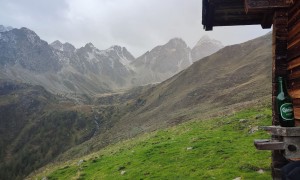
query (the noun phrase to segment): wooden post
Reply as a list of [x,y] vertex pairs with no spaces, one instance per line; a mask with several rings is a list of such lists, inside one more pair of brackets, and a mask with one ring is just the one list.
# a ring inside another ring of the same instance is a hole
[[[277,87],[278,85],[277,80],[278,76],[287,77],[287,48],[288,26],[288,10],[277,10],[274,15],[273,24],[273,52],[272,75],[272,113],[273,111],[272,125],[279,125],[278,114],[277,109],[275,105],[275,99],[277,95]],[[272,162],[271,166],[272,170],[272,176],[274,180],[281,179],[281,175],[280,170],[288,161],[284,158],[282,150],[273,150],[272,153]],[[276,136],[272,136],[272,139],[278,139],[281,137]]]

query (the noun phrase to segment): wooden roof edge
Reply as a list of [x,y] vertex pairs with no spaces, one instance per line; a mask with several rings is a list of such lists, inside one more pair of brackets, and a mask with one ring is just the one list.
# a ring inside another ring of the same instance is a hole
[[287,8],[289,8],[294,2],[294,0],[280,0],[282,1],[274,0],[245,0],[245,2],[244,4],[246,13],[248,13],[250,11],[264,11],[270,9]]
[[[256,23],[261,25],[263,29],[271,28],[272,24],[272,19],[274,10],[281,8],[288,8],[293,4],[295,0],[280,0],[282,1],[274,0],[244,0],[244,2],[240,0],[231,0],[232,5],[233,9],[235,9],[237,4],[241,9],[243,11],[248,15],[258,14],[258,13],[262,14],[261,19],[262,20],[258,23]],[[226,6],[226,10],[228,11],[228,4],[227,4],[223,2],[225,0],[203,0],[202,3],[202,20],[203,28],[207,31],[208,31],[212,30],[214,26],[221,26],[244,25],[251,25],[249,24],[248,24],[248,20],[244,19],[245,21],[243,25],[243,16],[238,14],[235,16],[241,18],[241,21],[238,22],[238,24],[233,24],[236,22],[230,22],[231,18],[228,18],[227,22],[224,22],[224,25],[218,25],[214,24],[214,20],[219,17],[215,17],[215,9],[217,8],[218,11],[222,10],[222,5]]]

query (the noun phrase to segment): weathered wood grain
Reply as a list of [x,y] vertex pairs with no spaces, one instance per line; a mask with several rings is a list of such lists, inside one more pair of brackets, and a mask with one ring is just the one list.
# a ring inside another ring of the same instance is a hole
[[295,68],[300,66],[300,57],[293,59],[292,61],[288,62],[288,66],[287,69],[290,70],[294,69]]
[[290,1],[282,0],[245,0],[245,8],[246,12],[251,12],[267,10],[271,9],[282,8],[288,8],[291,4],[291,2]]
[[289,27],[289,32],[288,39],[292,39],[294,37],[299,33],[300,23],[297,23],[296,25],[290,28]]

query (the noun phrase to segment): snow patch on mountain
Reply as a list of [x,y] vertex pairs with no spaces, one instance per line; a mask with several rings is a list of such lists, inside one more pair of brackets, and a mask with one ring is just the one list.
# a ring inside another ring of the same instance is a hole
[[189,63],[192,64],[193,64],[192,55],[191,57],[191,53],[190,51],[188,55]]
[[177,64],[178,69],[182,69],[182,67],[183,69],[182,64],[184,60],[182,59],[180,59]]
[[88,57],[87,58],[88,62],[95,62],[96,60],[96,58],[93,51],[91,54],[91,52],[87,52]]

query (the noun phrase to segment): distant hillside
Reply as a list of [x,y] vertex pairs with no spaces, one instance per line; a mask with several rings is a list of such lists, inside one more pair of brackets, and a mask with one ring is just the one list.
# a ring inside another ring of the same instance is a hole
[[91,138],[99,129],[97,126],[98,120],[94,118],[94,115],[91,111],[91,107],[83,105],[79,106],[67,99],[55,96],[48,92],[42,86],[36,86],[4,80],[0,80],[0,170],[0,179],[23,179],[25,175],[50,162],[57,156],[71,147],[79,144]]
[[[76,97],[69,99],[63,95],[54,95],[47,91],[41,86],[34,85],[0,79],[0,138],[0,168],[0,179],[7,179],[16,180],[22,179],[31,172],[36,170],[47,163],[52,162],[60,155],[68,150],[104,133],[116,123],[127,110],[126,103],[135,98],[149,87],[138,87],[122,94],[104,95],[92,98],[88,96]],[[87,147],[85,150],[81,149],[86,153],[91,150]],[[76,101],[80,98],[80,102]],[[100,141],[96,143],[102,144]]]

